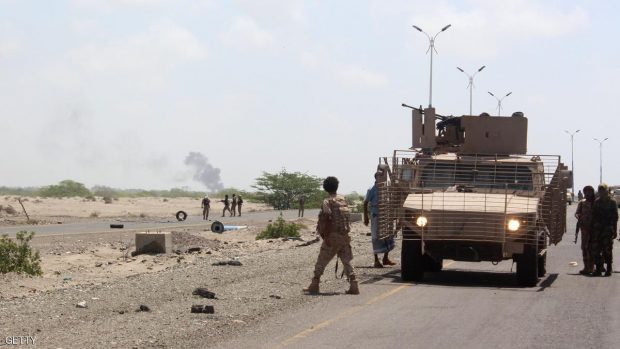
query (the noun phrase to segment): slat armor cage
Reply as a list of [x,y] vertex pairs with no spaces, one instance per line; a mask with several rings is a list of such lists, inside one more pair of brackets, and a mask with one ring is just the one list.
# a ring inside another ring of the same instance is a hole
[[535,244],[540,232],[544,232],[552,245],[559,243],[566,230],[566,189],[570,173],[559,156],[539,155],[490,155],[449,153],[445,154],[426,154],[420,151],[408,150],[396,150],[391,158],[379,158],[379,167],[386,174],[377,180],[378,200],[378,234],[380,238],[393,237],[404,230],[403,239],[415,238],[425,241],[461,241]]

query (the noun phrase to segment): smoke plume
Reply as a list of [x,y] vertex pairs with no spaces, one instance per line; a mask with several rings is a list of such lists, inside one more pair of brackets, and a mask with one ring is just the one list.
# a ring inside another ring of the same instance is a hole
[[221,181],[220,174],[220,169],[214,167],[209,163],[208,158],[199,152],[190,152],[183,163],[193,169],[193,179],[204,184],[209,191],[215,191],[222,190],[224,187]]

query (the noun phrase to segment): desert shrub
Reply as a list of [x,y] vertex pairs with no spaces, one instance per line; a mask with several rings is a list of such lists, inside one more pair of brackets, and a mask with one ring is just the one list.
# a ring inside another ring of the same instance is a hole
[[91,188],[92,193],[96,196],[114,198],[119,196],[120,194],[118,190],[110,187],[98,185]]
[[141,218],[145,218],[149,216],[145,213],[140,213],[139,216]]
[[90,191],[81,183],[70,180],[63,180],[56,185],[52,185],[41,188],[38,194],[43,197],[86,197],[92,195]]
[[93,211],[90,215],[89,217],[94,218],[95,218],[99,217],[99,212],[95,211]]
[[20,231],[16,235],[16,239],[10,239],[7,234],[0,237],[0,273],[4,274],[9,272],[24,273],[31,275],[42,275],[42,271],[40,263],[41,259],[38,251],[33,251],[30,245],[30,243],[35,233],[33,232]]
[[4,210],[7,214],[12,215],[18,214],[17,213],[17,211],[10,205],[8,205],[8,206],[4,208]]
[[281,213],[275,222],[269,224],[266,229],[262,231],[256,236],[256,240],[265,239],[271,239],[285,237],[300,237],[299,229],[300,231],[300,227],[297,223],[292,223],[286,222],[283,218]]
[[166,202],[170,201],[166,198],[165,198],[161,201]]
[[87,201],[90,201],[95,202],[96,200],[95,196],[93,195],[89,195],[85,197],[86,202]]
[[103,200],[105,204],[110,204],[114,201],[113,200],[111,197],[105,196],[101,199]]

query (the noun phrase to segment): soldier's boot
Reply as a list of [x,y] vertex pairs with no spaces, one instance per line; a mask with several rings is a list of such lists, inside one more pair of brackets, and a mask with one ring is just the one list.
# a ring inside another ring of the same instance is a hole
[[383,265],[387,265],[390,266],[397,264],[393,262],[386,256],[384,256],[383,261]]
[[358,286],[358,283],[355,277],[351,277],[350,280],[350,285],[349,290],[348,290],[344,293],[354,295],[358,295],[360,294]]
[[314,295],[319,294],[319,288],[320,278],[316,277],[313,277],[311,282],[309,286],[308,287],[303,289],[303,292],[309,294]]
[[612,267],[612,263],[607,263],[607,267],[604,275],[607,276],[611,276],[613,271]]
[[592,276],[601,276],[603,271],[604,271],[603,268],[602,263],[598,264],[597,263],[595,271],[592,274]]

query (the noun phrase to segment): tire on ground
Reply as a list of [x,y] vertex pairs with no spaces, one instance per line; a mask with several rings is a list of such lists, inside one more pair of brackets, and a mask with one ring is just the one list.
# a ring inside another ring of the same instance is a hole
[[182,211],[178,211],[175,216],[178,221],[185,221],[187,217],[187,213],[181,210]]
[[538,265],[539,267],[538,254],[535,245],[525,245],[523,254],[517,256],[517,268],[516,275],[518,283],[523,286],[530,287],[536,286],[538,279]]
[[421,240],[417,239],[408,239],[402,241],[401,250],[401,277],[403,281],[421,281],[424,276],[424,268],[421,247]]

